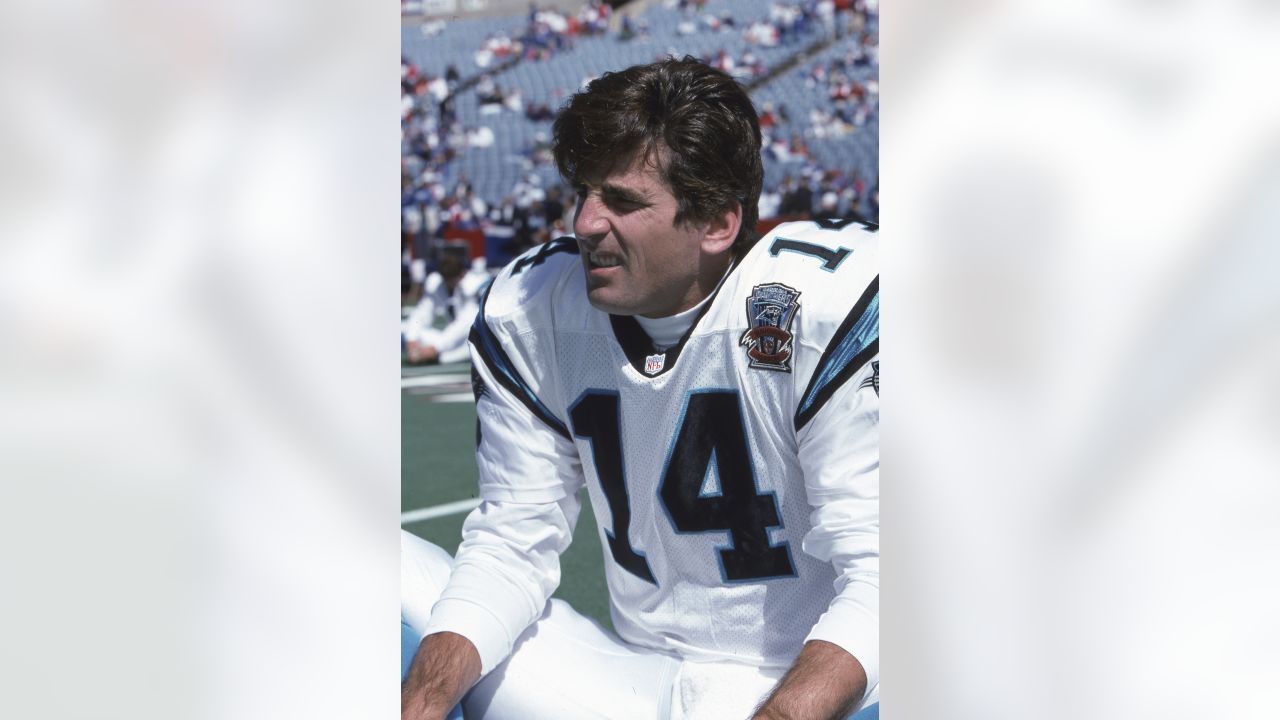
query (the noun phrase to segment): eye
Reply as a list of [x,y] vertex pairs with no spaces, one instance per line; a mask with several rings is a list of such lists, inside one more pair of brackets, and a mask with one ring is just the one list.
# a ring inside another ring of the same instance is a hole
[[644,206],[644,203],[636,199],[612,193],[606,193],[603,198],[604,202],[614,211],[622,213],[634,211]]

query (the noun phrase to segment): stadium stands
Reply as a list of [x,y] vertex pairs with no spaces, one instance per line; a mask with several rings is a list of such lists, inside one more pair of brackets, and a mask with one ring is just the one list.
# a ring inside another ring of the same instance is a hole
[[[556,218],[544,218],[545,194],[561,184],[546,148],[553,114],[569,95],[598,74],[667,56],[691,54],[736,76],[749,90],[764,119],[766,196],[762,201],[762,220],[778,212],[862,215],[874,219],[878,209],[872,197],[878,184],[878,30],[874,1],[678,0],[654,1],[639,9],[624,5],[614,12],[594,0],[572,14],[534,8],[518,16],[406,22],[402,29],[402,118],[403,202],[406,258],[430,253],[430,241],[450,228],[483,229],[490,239],[511,238],[503,248],[485,248],[490,264],[499,263],[526,244],[546,239]],[[488,215],[510,197],[520,210],[519,227],[503,226],[493,233]]]

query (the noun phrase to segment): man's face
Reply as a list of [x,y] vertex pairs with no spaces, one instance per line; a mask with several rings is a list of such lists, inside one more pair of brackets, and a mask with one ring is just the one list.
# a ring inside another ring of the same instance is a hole
[[696,282],[704,259],[702,245],[706,225],[697,223],[674,224],[678,203],[655,167],[658,154],[638,152],[618,163],[604,176],[584,177],[584,186],[579,188],[574,224],[584,266],[589,300],[596,309],[619,315],[669,316],[695,306],[705,295]]

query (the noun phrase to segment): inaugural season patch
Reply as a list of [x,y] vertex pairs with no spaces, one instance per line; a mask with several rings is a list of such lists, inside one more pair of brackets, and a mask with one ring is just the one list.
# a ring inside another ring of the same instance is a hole
[[787,372],[791,372],[790,361],[793,350],[790,328],[799,307],[797,302],[800,292],[780,283],[769,283],[755,286],[746,301],[747,318],[750,326],[741,337],[740,344],[746,347],[750,367]]

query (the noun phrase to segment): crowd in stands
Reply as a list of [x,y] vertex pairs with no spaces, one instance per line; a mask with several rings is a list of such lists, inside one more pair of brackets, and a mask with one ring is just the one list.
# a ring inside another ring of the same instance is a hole
[[848,135],[867,125],[878,114],[878,83],[875,74],[856,73],[857,68],[871,68],[878,65],[876,40],[872,34],[863,33],[855,43],[849,43],[847,51],[828,62],[816,62],[811,65],[804,80],[806,90],[828,101],[812,105],[799,124],[795,123],[785,103],[764,102],[761,107],[760,123],[764,139],[765,152],[780,162],[806,159],[810,154],[805,138],[818,139]]
[[499,32],[487,38],[474,55],[474,63],[481,68],[488,68],[496,62],[517,56],[528,61],[547,59],[562,51],[571,50],[576,37],[604,35],[607,31],[612,10],[609,5],[599,0],[589,0],[573,16],[551,9],[539,9],[535,3],[531,4],[525,25],[513,34]]
[[814,64],[806,81],[806,87],[825,94],[832,102],[831,112],[819,111],[809,117],[814,134],[820,137],[825,133],[846,134],[854,127],[864,127],[868,118],[878,112],[878,82],[874,75],[863,83],[855,79],[855,69],[878,66],[878,46],[876,37],[869,33],[862,33],[857,43],[851,45],[848,51],[828,64]]
[[[780,185],[765,188],[761,195],[759,209],[761,219],[808,217],[831,217],[854,215],[874,220],[878,217],[878,181],[869,187],[866,180],[856,170],[849,174],[836,170],[824,169],[814,164],[807,164],[795,176],[787,175]],[[840,207],[853,208],[869,207],[867,212],[861,213],[839,212]]]
[[[526,99],[522,89],[503,82],[504,62],[534,61],[573,51],[579,37],[608,38],[610,42],[628,43],[644,39],[650,31],[645,15],[620,10],[617,18],[607,3],[591,0],[571,15],[534,6],[511,33],[491,32],[471,56],[475,70],[459,71],[468,56],[462,54],[437,75],[424,70],[409,57],[402,57],[402,248],[405,288],[420,288],[434,262],[433,252],[448,239],[482,236],[482,247],[499,246],[487,255],[495,263],[570,230],[572,192],[550,180],[549,122],[554,118],[560,91],[548,99]],[[805,90],[828,100],[823,106],[796,113],[782,103],[763,102],[759,108],[767,160],[788,163],[783,181],[767,186],[760,200],[760,219],[857,213],[874,219],[878,212],[878,178],[851,169],[825,167],[810,142],[859,131],[878,113],[877,35],[868,23],[875,18],[877,0],[807,0],[772,3],[765,17],[736,17],[727,10],[707,11],[708,0],[664,0],[663,6],[680,13],[677,34],[690,22],[697,33],[735,33],[743,42],[701,54],[702,60],[748,83],[767,77],[772,70],[754,49],[793,45],[797,55],[813,41],[795,42],[807,36],[843,38],[848,50],[836,57],[803,66]],[[461,123],[455,106],[461,94],[474,92],[480,117],[512,113],[540,126],[531,143],[521,149],[524,170],[503,197],[481,197],[457,163],[465,153],[490,151],[500,139],[484,121]],[[450,32],[447,21],[435,19],[423,22],[424,36]]]
[[724,48],[719,48],[714,54],[704,54],[701,58],[703,62],[724,72],[743,82],[764,76],[767,72],[767,68],[762,60],[749,50],[737,59]]

